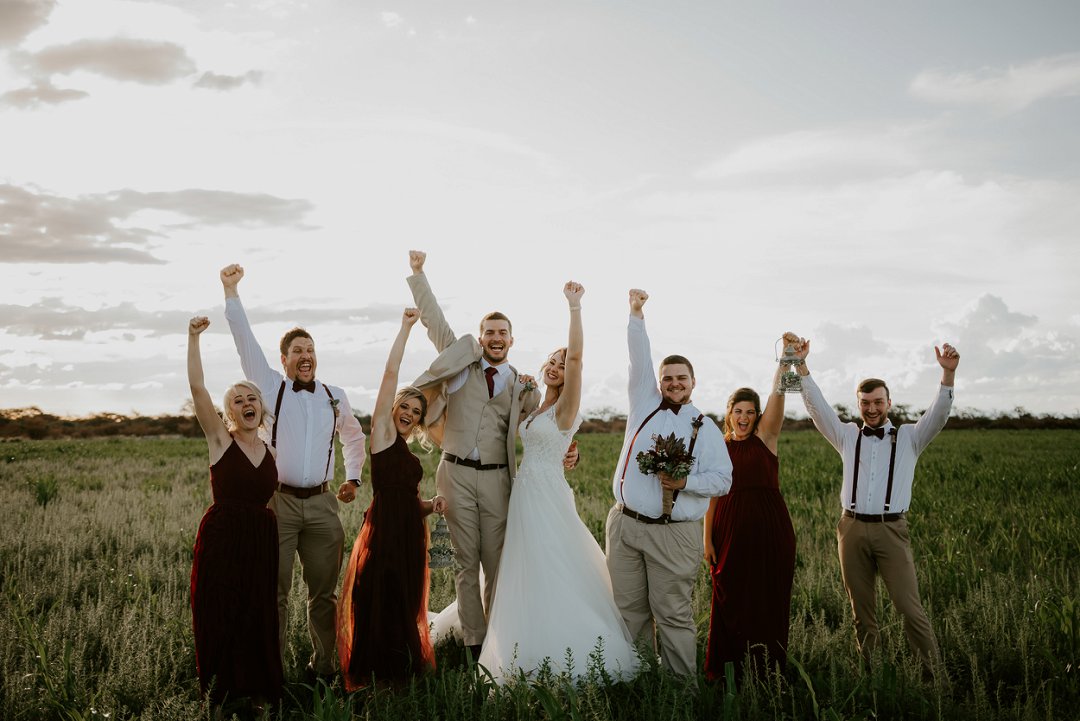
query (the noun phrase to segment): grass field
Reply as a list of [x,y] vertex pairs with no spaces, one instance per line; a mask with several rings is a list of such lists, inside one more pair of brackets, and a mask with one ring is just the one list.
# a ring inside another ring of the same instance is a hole
[[[886,597],[882,599],[883,649],[870,670],[860,669],[835,551],[840,464],[837,454],[814,432],[791,432],[781,439],[781,482],[797,532],[798,556],[791,613],[790,666],[787,672],[734,688],[672,677],[651,666],[631,684],[609,685],[596,675],[576,688],[558,677],[506,689],[493,688],[463,663],[456,649],[439,649],[439,670],[403,691],[374,691],[343,697],[337,689],[312,693],[299,682],[309,649],[298,580],[294,589],[286,664],[287,698],[278,714],[284,719],[411,718],[473,719],[590,718],[1080,719],[1080,431],[951,431],[941,434],[919,462],[910,524],[923,601],[941,645],[949,678],[923,683]],[[204,441],[179,439],[111,439],[78,441],[13,441],[0,443],[0,713],[3,719],[208,719],[198,694],[188,600],[188,583],[195,530],[210,498]],[[579,436],[584,461],[570,476],[582,518],[598,539],[611,498],[609,481],[621,437],[596,434]],[[709,589],[703,565],[695,597],[701,649],[708,627]],[[431,607],[438,610],[454,596],[449,570],[432,573]],[[350,545],[371,491],[365,484],[360,500],[341,512]],[[425,457],[430,491],[435,455]]]

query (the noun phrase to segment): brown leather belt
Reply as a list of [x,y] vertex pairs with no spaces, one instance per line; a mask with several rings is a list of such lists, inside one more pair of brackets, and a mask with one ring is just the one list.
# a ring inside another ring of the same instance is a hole
[[448,452],[444,452],[442,458],[447,461],[456,464],[482,471],[502,469],[508,467],[507,463],[497,464],[483,464],[476,460],[466,458],[462,458]]
[[853,518],[858,521],[874,523],[881,522],[892,522],[900,520],[905,517],[905,512],[876,514],[870,514],[856,513],[845,508],[842,515],[848,518]]
[[321,485],[314,487],[304,488],[287,485],[279,482],[277,490],[282,493],[292,496],[299,499],[306,499],[323,493],[329,490],[329,483],[324,481]]
[[663,515],[657,518],[644,515],[632,510],[623,504],[621,510],[622,514],[644,523],[651,524],[668,524],[682,522],[681,520],[673,520],[669,516]]

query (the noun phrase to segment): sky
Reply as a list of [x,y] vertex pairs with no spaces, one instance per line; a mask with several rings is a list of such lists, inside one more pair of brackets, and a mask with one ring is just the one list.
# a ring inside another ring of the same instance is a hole
[[[583,412],[625,412],[627,289],[649,291],[645,314],[655,358],[679,352],[695,364],[697,406],[717,413],[739,385],[767,391],[775,366],[775,342],[788,329],[811,339],[810,369],[831,402],[852,405],[856,381],[869,375],[887,379],[895,402],[925,409],[936,393],[935,343],[957,346],[956,408],[1080,414],[1080,4],[1073,2],[835,3],[617,0],[608,2],[259,0],[0,0],[0,408],[35,406],[53,414],[176,413],[186,401],[186,327],[193,314],[212,319],[202,344],[208,386],[216,397],[242,373],[224,318],[219,269],[236,261],[246,269],[239,291],[271,364],[278,366],[277,339],[298,324],[315,336],[319,379],[345,388],[355,409],[368,412],[408,294],[408,249],[427,251],[427,275],[456,332],[475,333],[482,314],[499,309],[514,321],[513,365],[530,374],[567,338],[566,280],[586,287]],[[435,356],[426,335],[414,330],[402,367],[402,382],[415,377]],[[799,398],[789,397],[787,410],[804,416]]]

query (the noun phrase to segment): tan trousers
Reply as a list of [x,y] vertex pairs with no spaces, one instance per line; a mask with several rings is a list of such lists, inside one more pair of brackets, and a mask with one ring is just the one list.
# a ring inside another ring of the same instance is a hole
[[[436,472],[437,491],[449,501],[446,517],[458,569],[455,580],[459,616],[465,645],[480,645],[485,638],[487,626],[487,612],[491,607],[498,575],[499,563],[504,540],[511,485],[508,469],[480,471],[441,460]],[[481,565],[485,576],[485,588],[481,589],[479,579]]]
[[342,560],[344,533],[338,514],[338,501],[330,491],[305,499],[300,499],[279,492],[275,493],[268,506],[277,516],[279,543],[278,603],[279,613],[279,639],[283,660],[288,616],[289,595],[292,585],[294,559],[299,556],[304,581],[308,591],[307,614],[309,632],[313,648],[310,664],[320,674],[334,673],[336,650],[337,583]]
[[871,652],[881,643],[876,614],[876,575],[880,573],[894,607],[902,615],[907,642],[927,668],[932,668],[939,658],[936,638],[919,599],[918,587],[906,518],[890,522],[865,522],[842,516],[837,527],[838,550],[843,581],[851,603],[859,648],[868,662]]
[[609,512],[606,523],[606,555],[615,601],[633,639],[648,631],[654,651],[659,636],[661,661],[664,667],[679,675],[693,675],[696,671],[696,630],[691,601],[692,589],[703,558],[703,537],[701,521],[688,521],[664,525],[643,523],[622,514],[620,506],[616,505]]

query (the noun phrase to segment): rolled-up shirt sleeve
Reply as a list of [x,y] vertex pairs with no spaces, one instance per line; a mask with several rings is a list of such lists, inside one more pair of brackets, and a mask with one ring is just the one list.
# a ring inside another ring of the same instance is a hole
[[696,445],[697,458],[692,471],[687,477],[684,492],[704,497],[720,496],[729,493],[732,481],[732,465],[723,436],[713,421],[709,420],[702,425]]
[[365,437],[361,425],[354,415],[347,395],[341,390],[341,410],[342,418],[338,431],[342,446],[346,479],[360,479],[366,456],[365,445]]

